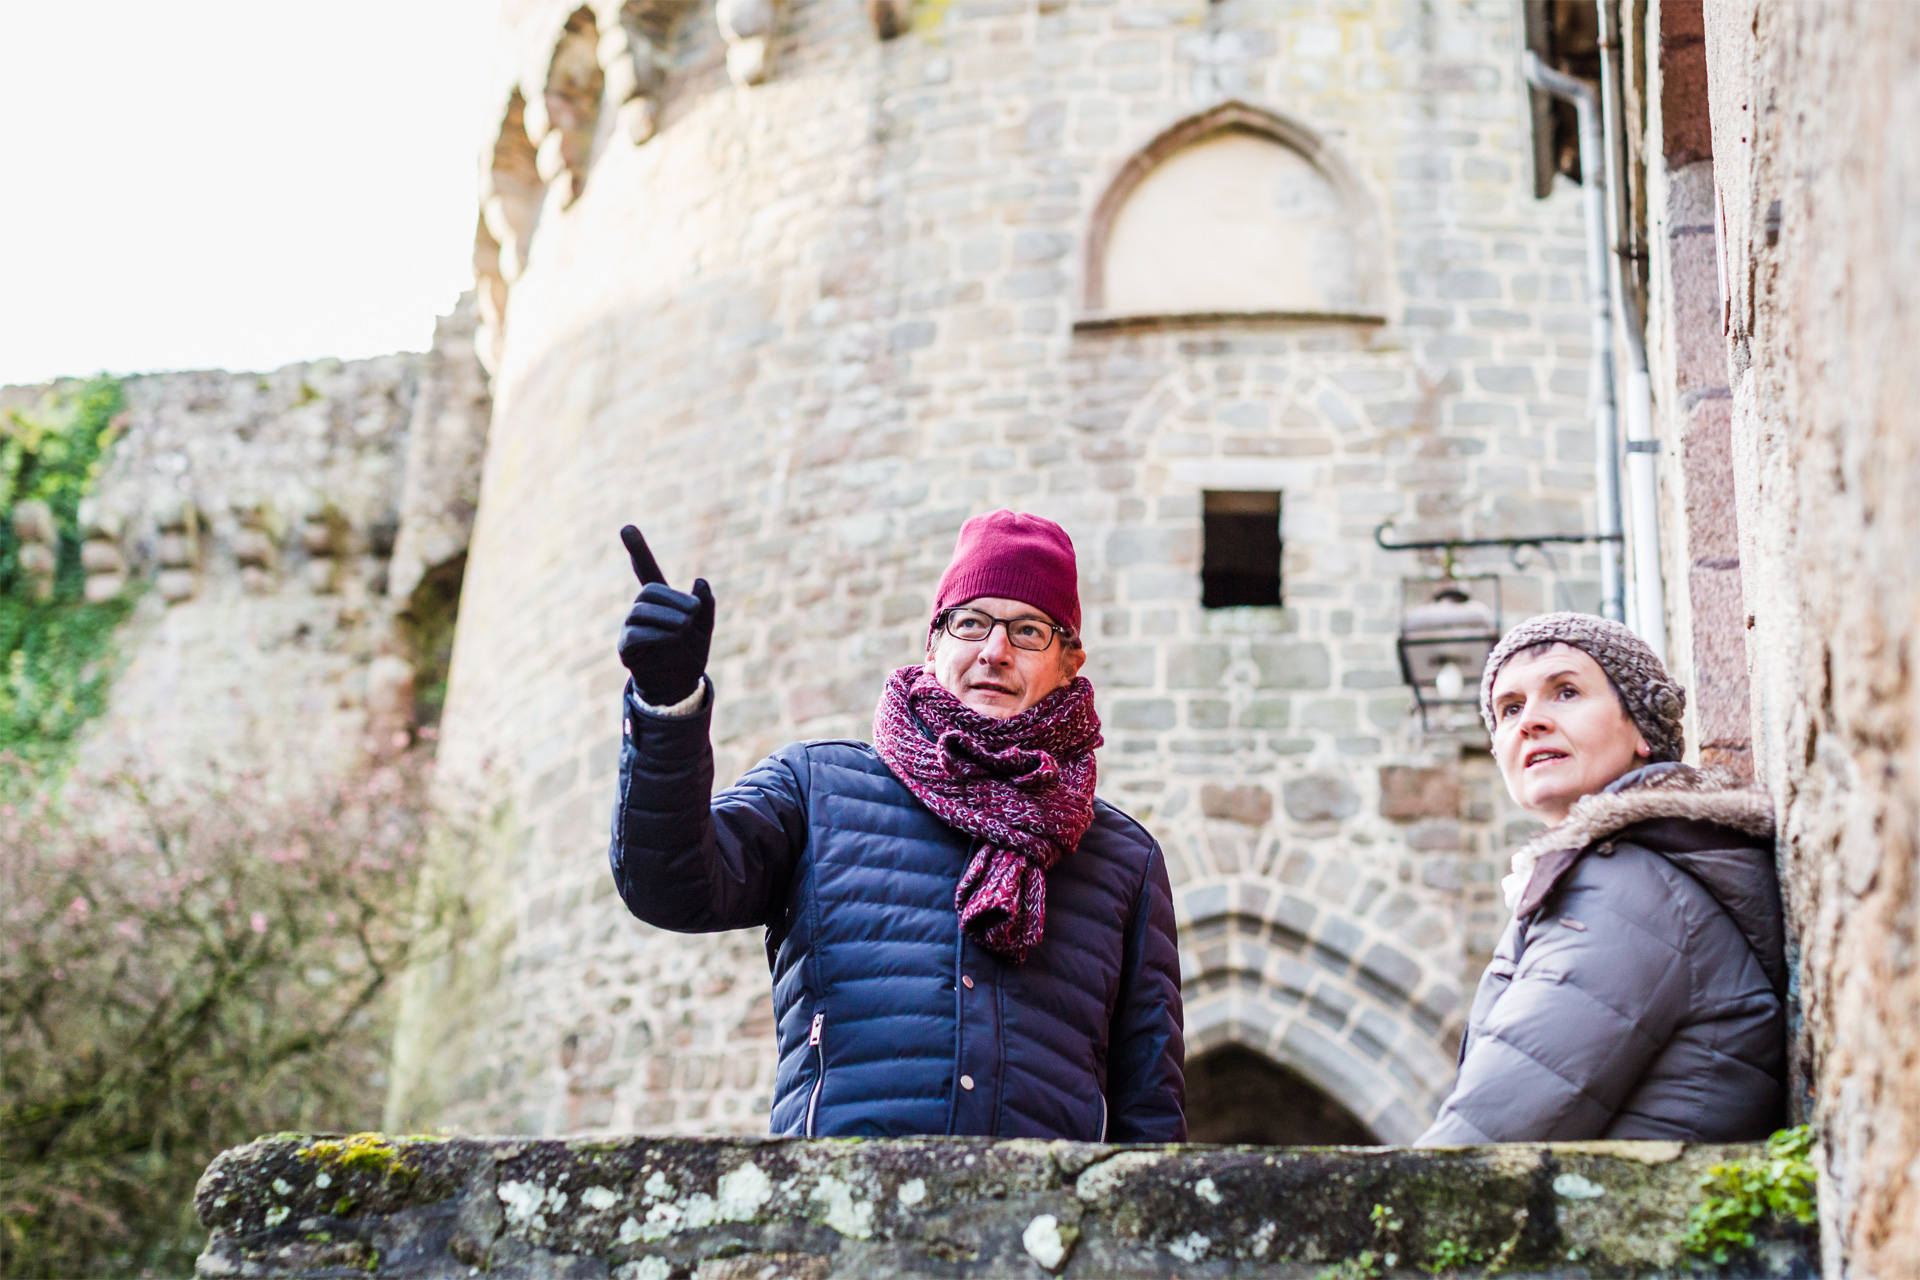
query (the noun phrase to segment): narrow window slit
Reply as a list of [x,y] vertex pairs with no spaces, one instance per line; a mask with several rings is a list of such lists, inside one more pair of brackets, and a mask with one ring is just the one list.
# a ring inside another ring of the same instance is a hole
[[1206,491],[1203,496],[1202,602],[1207,609],[1251,605],[1271,606],[1281,604],[1281,570],[1280,493],[1276,491]]

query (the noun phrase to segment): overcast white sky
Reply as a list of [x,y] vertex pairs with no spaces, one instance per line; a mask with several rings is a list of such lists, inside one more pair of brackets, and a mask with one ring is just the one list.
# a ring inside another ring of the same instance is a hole
[[469,286],[484,89],[494,29],[495,0],[340,0],[301,6],[279,0],[0,0],[0,384],[34,382],[61,375],[199,368],[258,370],[329,355],[350,358],[428,346],[434,320]]

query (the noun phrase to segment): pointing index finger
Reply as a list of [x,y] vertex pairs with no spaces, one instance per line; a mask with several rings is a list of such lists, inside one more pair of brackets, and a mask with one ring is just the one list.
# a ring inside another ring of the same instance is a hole
[[642,585],[665,583],[666,579],[641,532],[636,526],[629,524],[620,529],[620,537],[628,552],[634,572]]

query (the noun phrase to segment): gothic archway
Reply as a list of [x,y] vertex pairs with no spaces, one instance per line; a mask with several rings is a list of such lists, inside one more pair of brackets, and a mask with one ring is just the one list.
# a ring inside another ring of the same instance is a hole
[[[1408,954],[1390,936],[1328,903],[1315,903],[1253,877],[1190,883],[1175,894],[1181,946],[1187,1053],[1195,1064],[1229,1048],[1253,1052],[1332,1102],[1380,1142],[1409,1142],[1426,1127],[1452,1081],[1455,1066],[1443,1023],[1459,1002],[1452,978]],[[1285,1096],[1286,1077],[1268,1077],[1280,1096]]]
[[1230,1043],[1194,1058],[1186,1064],[1187,1116],[1190,1142],[1230,1145],[1375,1145],[1380,1139],[1346,1107],[1298,1073],[1245,1046]]

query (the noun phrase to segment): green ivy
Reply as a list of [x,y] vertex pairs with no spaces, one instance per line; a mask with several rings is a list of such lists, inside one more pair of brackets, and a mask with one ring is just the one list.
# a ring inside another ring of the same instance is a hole
[[104,710],[111,679],[113,635],[131,606],[124,598],[96,606],[70,600],[35,603],[11,594],[0,597],[0,654],[4,654],[5,669],[0,674],[0,749],[11,752],[37,768],[56,765],[86,722]]
[[1767,1140],[1766,1153],[1737,1163],[1714,1165],[1701,1183],[1706,1198],[1692,1209],[1680,1244],[1690,1253],[1724,1266],[1736,1252],[1752,1248],[1756,1240],[1754,1228],[1766,1219],[1811,1224],[1817,1218],[1817,1176],[1811,1158],[1813,1137],[1809,1126],[1778,1131]]
[[[93,606],[84,602],[79,507],[103,468],[117,430],[113,421],[125,405],[120,381],[104,376],[54,392],[31,411],[13,409],[0,416],[0,563],[0,747],[38,769],[58,765],[82,726],[103,709],[111,679],[114,633],[132,605],[124,598]],[[36,601],[18,564],[19,543],[11,519],[17,503],[32,499],[48,504],[59,537],[53,597]]]

